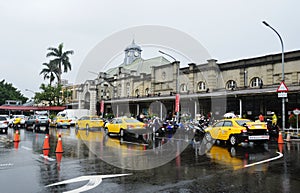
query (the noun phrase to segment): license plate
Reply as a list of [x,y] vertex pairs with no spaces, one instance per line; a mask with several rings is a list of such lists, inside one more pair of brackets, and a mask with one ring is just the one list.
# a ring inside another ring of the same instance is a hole
[[45,126],[41,126],[40,128],[41,130],[45,130],[47,128]]
[[257,135],[253,136],[249,136],[249,140],[269,140],[269,136],[267,135]]

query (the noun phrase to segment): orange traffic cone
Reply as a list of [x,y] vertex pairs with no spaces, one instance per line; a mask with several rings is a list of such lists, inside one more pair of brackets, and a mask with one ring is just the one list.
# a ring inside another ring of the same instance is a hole
[[50,150],[48,149],[43,149],[43,153],[44,157],[48,157],[49,153]]
[[57,167],[57,168],[60,172],[60,165],[62,158],[62,153],[56,153]]
[[283,153],[283,144],[281,143],[278,144],[278,149],[280,153]]
[[14,139],[13,142],[20,142],[19,133],[19,132],[17,129],[14,135]]
[[47,134],[46,133],[43,146],[43,150],[47,150],[50,149],[49,140],[49,135]]
[[19,145],[19,142],[14,142],[14,148],[17,149],[18,149]]
[[278,140],[278,144],[283,144],[284,143],[281,131],[279,133]]
[[58,140],[55,153],[63,153],[62,143],[61,134],[59,134],[58,139]]

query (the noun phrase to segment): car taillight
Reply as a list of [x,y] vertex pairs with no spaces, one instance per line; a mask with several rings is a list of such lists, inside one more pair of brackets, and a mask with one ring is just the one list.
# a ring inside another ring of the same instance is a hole
[[245,129],[243,129],[242,132],[245,133],[248,131]]
[[73,120],[68,120],[68,122],[71,122]]
[[128,130],[129,129],[134,128],[134,125],[127,125]]
[[8,124],[9,122],[8,121],[4,121],[4,124]]
[[34,121],[37,123],[40,121],[37,119]]

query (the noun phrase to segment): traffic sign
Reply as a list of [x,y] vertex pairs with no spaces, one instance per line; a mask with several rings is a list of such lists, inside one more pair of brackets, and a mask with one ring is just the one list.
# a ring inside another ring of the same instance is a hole
[[277,92],[288,92],[288,88],[285,84],[283,80],[277,90]]
[[285,92],[279,92],[278,94],[278,98],[286,98],[287,97],[287,93]]
[[293,112],[295,115],[299,115],[300,114],[300,110],[296,108],[296,109],[293,110]]

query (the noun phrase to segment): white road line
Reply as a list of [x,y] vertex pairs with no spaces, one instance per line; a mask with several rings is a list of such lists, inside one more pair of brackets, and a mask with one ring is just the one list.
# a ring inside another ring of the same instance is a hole
[[42,154],[40,154],[40,156],[49,161],[56,161],[56,159],[51,158]]
[[22,146],[21,148],[26,150],[31,151],[33,149],[25,146]]
[[276,153],[279,154],[279,155],[273,158],[272,158],[265,160],[253,163],[252,164],[248,164],[244,166],[245,168],[250,167],[252,166],[261,164],[272,161],[279,159],[284,156],[283,155],[283,154],[279,152]]
[[3,163],[5,164],[0,164],[0,168],[3,167],[9,167],[15,165],[11,163]]
[[86,191],[94,188],[98,186],[102,181],[102,179],[107,178],[119,177],[124,176],[131,175],[133,174],[116,174],[112,175],[103,175],[87,176],[83,176],[71,179],[48,185],[45,187],[48,187],[60,185],[67,184],[84,181],[88,181],[88,183],[83,186],[76,189],[64,192],[65,193],[77,193]]

